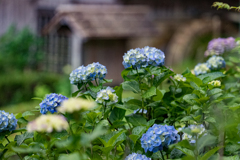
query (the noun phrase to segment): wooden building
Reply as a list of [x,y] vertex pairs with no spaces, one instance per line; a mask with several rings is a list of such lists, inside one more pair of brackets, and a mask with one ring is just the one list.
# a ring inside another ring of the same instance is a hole
[[72,67],[76,68],[81,65],[86,65],[94,62],[98,62],[106,66],[108,71],[107,78],[114,79],[114,83],[117,84],[121,82],[121,71],[123,70],[122,61],[122,56],[127,50],[127,43],[129,38],[144,37],[149,37],[159,36],[159,33],[147,16],[149,12],[149,8],[145,6],[132,6],[110,5],[62,5],[57,9],[57,13],[43,31],[46,36],[46,34],[50,37],[66,36],[70,38],[69,41],[71,47],[70,56],[68,61],[71,61]]

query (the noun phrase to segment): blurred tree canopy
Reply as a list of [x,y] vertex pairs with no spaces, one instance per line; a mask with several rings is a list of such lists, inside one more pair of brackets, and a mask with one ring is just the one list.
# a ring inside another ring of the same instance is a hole
[[28,28],[25,28],[19,31],[16,29],[17,28],[13,26],[9,28],[9,29],[5,34],[0,37],[0,73],[5,73],[11,71],[22,71],[25,69],[29,69],[36,70],[38,66],[40,61],[43,57],[43,53],[41,49],[42,42],[40,38],[32,33]]

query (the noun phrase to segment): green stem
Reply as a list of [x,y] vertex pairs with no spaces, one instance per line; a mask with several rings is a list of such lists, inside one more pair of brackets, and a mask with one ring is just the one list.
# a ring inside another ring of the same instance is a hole
[[[23,159],[20,154],[16,152],[16,153],[19,157],[21,160],[23,160]],[[10,141],[6,135],[5,138],[8,142],[9,144],[10,142]]]
[[95,80],[96,84],[98,87],[98,83],[96,77]]
[[138,71],[137,67],[136,70],[138,75],[139,87],[141,90],[142,104],[142,114],[143,116],[144,106],[144,102],[143,93],[143,89],[142,91],[140,84],[141,86],[140,76],[138,72]]
[[161,149],[160,152],[163,160],[165,160],[164,156]]

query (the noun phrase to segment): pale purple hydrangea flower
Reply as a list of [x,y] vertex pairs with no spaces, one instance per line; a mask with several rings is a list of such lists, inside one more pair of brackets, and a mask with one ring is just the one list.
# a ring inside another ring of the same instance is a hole
[[234,38],[232,37],[228,37],[230,38],[220,38],[214,39],[209,42],[207,50],[204,55],[207,56],[217,55],[221,55],[225,52],[229,51],[236,47],[237,44],[236,43]]

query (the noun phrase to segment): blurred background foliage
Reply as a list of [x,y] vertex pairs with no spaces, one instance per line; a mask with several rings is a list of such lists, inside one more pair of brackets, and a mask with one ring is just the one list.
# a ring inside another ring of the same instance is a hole
[[[44,52],[40,49],[42,44],[42,39],[37,36],[31,32],[27,27],[19,31],[13,26],[4,34],[0,38],[0,99],[1,99],[0,103],[1,109],[6,109],[6,111],[10,111],[14,112],[15,107],[18,111],[22,110],[24,111],[38,103],[36,100],[32,100],[33,97],[44,97],[48,93],[54,92],[62,94],[68,96],[71,94],[71,87],[68,81],[68,74],[56,74],[40,71],[41,63],[44,58]],[[19,103],[19,105],[15,105]]]

